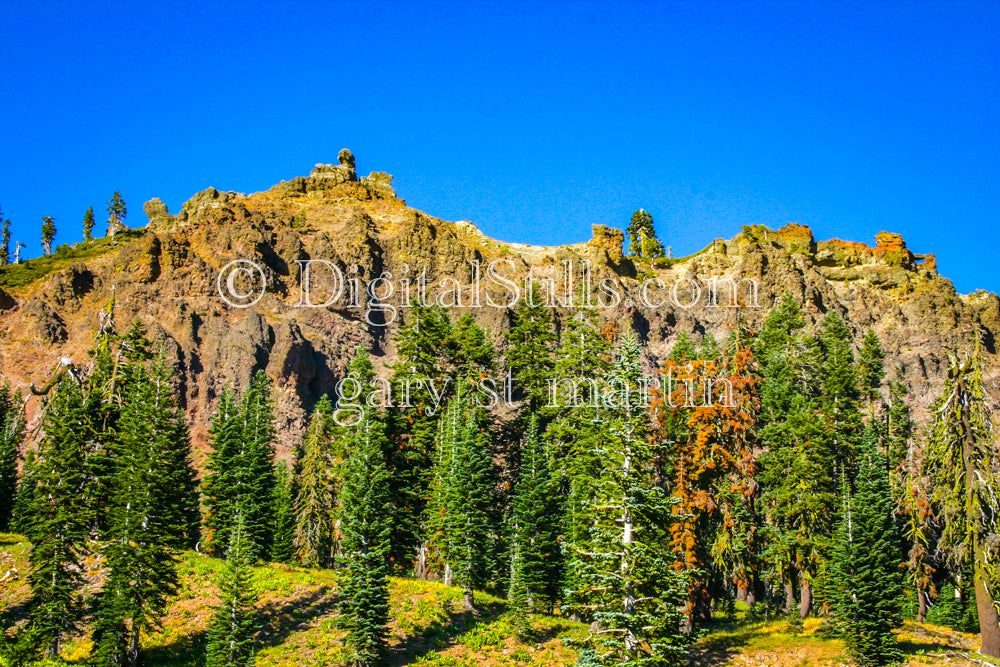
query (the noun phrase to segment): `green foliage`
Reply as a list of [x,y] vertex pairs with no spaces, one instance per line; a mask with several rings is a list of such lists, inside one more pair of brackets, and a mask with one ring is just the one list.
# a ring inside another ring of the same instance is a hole
[[296,524],[296,516],[294,511],[295,491],[295,485],[292,473],[287,463],[280,462],[275,465],[275,483],[272,502],[274,515],[273,540],[270,556],[271,562],[284,563],[292,563],[295,556],[294,540]]
[[230,533],[236,515],[241,516],[244,523],[245,556],[253,561],[264,557],[270,553],[274,535],[273,499],[275,486],[273,409],[270,396],[270,382],[263,371],[258,371],[238,405],[228,390],[222,394],[210,429],[210,453],[202,491],[205,501],[206,548],[217,555],[225,545],[231,542]]
[[228,534],[230,542],[219,584],[221,598],[209,628],[205,667],[251,667],[255,664],[256,640],[258,621],[255,605],[258,595],[255,579],[251,566],[256,557],[256,550],[252,548],[246,535],[242,514],[236,514],[232,527]]
[[344,464],[341,496],[343,504],[341,529],[343,533],[338,560],[344,571],[340,592],[341,625],[349,632],[347,640],[354,652],[353,664],[359,667],[373,667],[382,663],[388,634],[389,604],[388,579],[391,526],[389,492],[389,472],[385,463],[383,451],[387,442],[382,421],[369,411],[357,428],[353,447]]
[[95,223],[94,213],[92,207],[88,207],[83,220],[83,237],[84,241],[89,241],[93,238],[92,234]]
[[35,488],[28,514],[22,523],[33,546],[29,558],[31,570],[27,577],[32,593],[29,605],[30,623],[48,655],[55,655],[65,634],[75,628],[80,608],[81,565],[90,514],[94,509],[89,503],[86,458],[87,443],[93,432],[96,405],[82,393],[79,383],[66,376],[54,389],[44,417],[44,433],[33,467]]
[[[176,400],[168,368],[161,353],[149,364],[140,363],[149,355],[141,327],[134,324],[123,341],[123,354],[139,363],[118,369],[128,389],[115,421],[115,431],[106,451],[107,463],[103,484],[107,487],[102,552],[108,574],[98,600],[94,629],[95,661],[105,665],[138,664],[140,651],[139,634],[155,628],[177,583],[175,551],[191,545],[197,536],[198,513],[195,477],[190,461],[190,446],[184,415]],[[91,378],[98,382],[100,372]]]
[[48,216],[44,216],[41,228],[41,242],[45,255],[53,254],[51,248],[57,232],[53,218]]
[[662,243],[657,239],[653,224],[653,216],[641,208],[633,213],[630,223],[627,228],[626,233],[629,239],[629,254],[646,258],[657,258],[663,256],[664,252]]
[[[581,648],[580,664],[605,665],[680,665],[684,659],[680,606],[686,591],[684,578],[673,569],[673,556],[663,545],[668,542],[672,503],[657,483],[651,464],[655,457],[649,442],[648,416],[633,393],[605,414],[607,429],[600,442],[600,457],[605,464],[586,509],[591,519],[586,536],[569,545],[574,552],[575,586],[569,590],[564,612],[576,614],[596,624],[587,638],[573,643]],[[635,385],[640,376],[638,343],[632,334],[623,340],[618,361],[607,382],[612,386]]]
[[487,556],[492,518],[491,505],[495,474],[489,450],[489,441],[478,410],[470,403],[471,387],[465,382],[461,382],[443,417],[437,442],[436,462],[433,469],[427,523],[431,533],[431,542],[454,575],[455,584],[463,588],[466,608],[474,609],[474,588],[484,582],[483,572]]
[[559,584],[562,578],[562,556],[559,543],[562,510],[556,482],[551,472],[547,453],[538,433],[538,420],[533,416],[525,433],[519,481],[514,494],[509,529],[511,533],[511,577],[509,598],[523,621],[525,614],[537,609],[548,613],[559,597]]
[[323,567],[329,563],[333,553],[334,540],[333,517],[335,502],[332,443],[334,425],[332,417],[333,408],[328,397],[324,395],[316,405],[312,414],[306,434],[295,506],[296,524],[294,541],[298,560],[307,567]]
[[833,596],[835,617],[851,653],[861,665],[885,665],[900,662],[902,655],[892,631],[902,623],[901,599],[903,588],[902,558],[898,546],[900,541],[894,518],[895,504],[892,497],[884,459],[878,451],[873,437],[867,437],[864,444],[854,493],[844,499],[843,515],[838,524],[830,571],[837,587]]
[[20,445],[24,435],[25,418],[20,395],[16,393],[6,384],[0,388],[0,532],[7,531],[14,515],[14,507],[17,496],[17,467]]
[[107,211],[109,215],[109,224],[113,221],[119,223],[123,223],[127,214],[127,207],[119,191],[115,191],[115,192],[107,207]]
[[0,266],[7,266],[10,262],[10,225],[11,221],[4,218],[0,210]]
[[107,238],[97,239],[89,243],[79,244],[66,254],[44,256],[29,260],[22,259],[20,264],[0,264],[0,288],[8,289],[26,286],[54,272],[65,268],[74,263],[98,257],[110,252],[130,239],[141,238],[146,232],[145,228],[121,233],[115,239]]
[[539,297],[532,283],[526,296],[518,304],[513,314],[513,321],[507,337],[512,347],[507,355],[507,361],[519,389],[523,390],[527,403],[527,413],[536,414],[544,403],[547,380],[551,376],[554,366],[551,346],[556,339],[550,310]]
[[389,465],[391,472],[391,494],[394,517],[392,560],[400,570],[407,570],[417,553],[426,553],[426,536],[423,521],[426,517],[426,506],[439,422],[443,409],[454,396],[461,380],[477,382],[494,367],[494,352],[486,334],[468,313],[453,324],[445,308],[414,305],[398,335],[397,346],[400,357],[394,368],[393,386],[406,382],[410,387],[408,403],[394,412],[390,427]]
[[885,375],[884,360],[886,353],[874,331],[867,330],[859,353],[858,370],[859,389],[862,397],[870,403],[870,414],[874,415],[874,401],[880,397],[880,389]]

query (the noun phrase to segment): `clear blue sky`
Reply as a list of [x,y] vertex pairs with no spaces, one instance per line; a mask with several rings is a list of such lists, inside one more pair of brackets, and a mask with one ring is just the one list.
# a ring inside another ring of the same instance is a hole
[[308,172],[315,162],[335,162],[340,147],[353,149],[361,174],[380,169],[394,174],[397,192],[412,205],[444,219],[470,219],[489,235],[511,241],[554,244],[587,240],[594,222],[624,227],[636,207],[651,211],[660,235],[676,254],[687,254],[754,221],[776,227],[790,221],[811,225],[818,237],[868,241],[880,230],[901,232],[914,252],[937,252],[940,270],[964,293],[980,287],[1000,292],[998,188],[1000,184],[1000,2],[461,3],[276,3],[260,8],[221,3],[0,2],[0,206],[31,256],[38,256],[41,216],[55,216],[59,243],[78,241],[85,208],[94,205],[102,234],[108,198],[120,189],[131,209],[126,223],[143,226],[142,202],[159,195],[174,213],[187,198],[206,187],[251,192]]

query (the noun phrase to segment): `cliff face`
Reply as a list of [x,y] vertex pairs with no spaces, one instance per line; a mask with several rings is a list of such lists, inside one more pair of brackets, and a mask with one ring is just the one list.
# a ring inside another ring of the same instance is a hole
[[[977,334],[986,342],[989,386],[997,376],[995,336],[1000,327],[1000,300],[994,293],[957,294],[951,282],[937,275],[933,255],[914,255],[897,234],[879,233],[875,247],[836,240],[815,242],[809,228],[791,224],[777,231],[751,225],[731,240],[718,240],[696,255],[653,266],[623,256],[621,232],[597,225],[590,242],[554,247],[531,246],[488,239],[470,222],[445,222],[406,206],[394,193],[388,173],[357,179],[352,155],[342,152],[339,165],[318,165],[309,177],[299,177],[252,196],[209,189],[195,195],[175,216],[157,199],[146,204],[150,225],[102,242],[101,251],[72,253],[27,285],[6,277],[11,267],[0,272],[0,374],[25,392],[29,382],[43,384],[63,356],[84,368],[102,308],[115,296],[114,319],[120,331],[138,316],[154,336],[164,340],[191,423],[196,448],[204,443],[208,420],[218,394],[227,383],[242,388],[258,368],[275,380],[279,422],[285,448],[300,435],[306,412],[321,394],[332,391],[358,345],[371,347],[382,370],[396,359],[391,337],[408,315],[403,301],[417,302],[419,275],[426,272],[426,299],[475,314],[502,351],[514,293],[504,279],[523,285],[526,277],[553,281],[559,323],[572,316],[569,299],[589,279],[601,319],[632,325],[645,340],[649,367],[668,354],[680,331],[726,338],[734,319],[729,278],[735,279],[743,316],[754,326],[787,290],[814,321],[833,309],[841,313],[858,338],[871,327],[889,352],[886,367],[910,386],[919,414],[926,414],[947,365],[946,349],[965,349]],[[265,276],[268,287],[255,305],[243,308],[228,305],[219,292],[243,306],[235,296],[252,291],[246,273],[223,268],[235,259],[251,260]],[[307,260],[317,260],[310,269],[311,302],[323,304],[336,288],[333,266],[342,272],[342,295],[327,307],[303,307],[303,269]],[[29,413],[37,415],[39,398],[28,400]],[[566,267],[572,267],[572,284],[566,284]]]

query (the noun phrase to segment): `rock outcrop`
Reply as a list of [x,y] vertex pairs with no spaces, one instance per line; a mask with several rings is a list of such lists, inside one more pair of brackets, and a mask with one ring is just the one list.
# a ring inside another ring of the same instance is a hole
[[[914,255],[898,234],[879,233],[875,246],[836,240],[816,241],[808,227],[791,224],[775,231],[760,225],[748,226],[731,240],[719,239],[700,252],[656,264],[623,255],[623,232],[596,224],[589,242],[544,248],[486,238],[471,222],[447,222],[407,207],[391,187],[392,176],[377,171],[358,181],[353,155],[344,150],[337,165],[320,165],[310,173],[248,196],[209,188],[193,196],[175,216],[156,198],[143,206],[151,224],[102,255],[71,264],[24,286],[0,284],[0,374],[18,387],[45,380],[56,360],[65,354],[85,370],[99,313],[114,293],[119,328],[138,317],[166,345],[197,447],[205,441],[209,417],[224,386],[244,387],[252,373],[261,368],[275,381],[280,433],[286,450],[301,435],[307,413],[322,394],[332,392],[359,344],[372,348],[377,368],[384,372],[396,358],[393,336],[410,311],[380,309],[365,289],[375,278],[390,276],[399,297],[401,279],[413,281],[425,270],[433,298],[449,298],[432,290],[448,278],[462,286],[459,312],[471,312],[501,345],[511,317],[507,308],[471,307],[474,268],[500,259],[504,276],[521,283],[525,277],[554,281],[563,292],[563,268],[591,263],[590,285],[595,289],[603,279],[618,287],[620,299],[606,299],[596,312],[601,320],[634,328],[644,340],[647,371],[668,355],[680,332],[726,338],[733,322],[730,293],[721,292],[714,306],[707,297],[712,282],[741,281],[738,296],[745,321],[759,327],[769,307],[787,292],[802,304],[806,317],[815,322],[831,311],[841,312],[857,341],[871,327],[888,351],[889,377],[909,384],[918,415],[925,415],[946,370],[946,349],[964,349],[977,335],[986,343],[988,387],[999,378],[995,345],[1000,326],[1000,299],[993,293],[958,294],[950,282],[937,274],[932,255]],[[267,289],[253,307],[236,307],[220,299],[220,272],[233,260],[252,260],[267,280]],[[343,298],[323,307],[302,307],[301,261],[313,259],[330,263],[313,274],[313,303],[323,303],[322,289],[332,290],[330,265],[361,284],[358,306]],[[509,291],[482,275],[480,303],[509,301]],[[561,327],[575,313],[576,303],[561,291],[555,315]],[[584,284],[577,274],[571,289]]]

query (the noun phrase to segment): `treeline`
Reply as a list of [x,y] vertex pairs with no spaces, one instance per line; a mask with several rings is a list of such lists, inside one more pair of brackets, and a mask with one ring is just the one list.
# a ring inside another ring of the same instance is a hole
[[[67,376],[50,392],[38,449],[25,455],[16,491],[12,482],[23,421],[15,395],[4,393],[4,448],[0,452],[0,519],[32,541],[29,620],[3,650],[26,665],[42,652],[52,656],[86,613],[93,613],[94,665],[139,664],[141,632],[154,627],[176,585],[174,553],[192,546],[227,561],[205,661],[210,665],[247,665],[253,660],[257,622],[251,566],[264,560],[340,570],[340,619],[359,665],[378,665],[385,654],[389,574],[434,578],[463,589],[466,609],[476,611],[475,590],[492,590],[508,597],[519,632],[529,636],[528,614],[557,612],[590,624],[588,636],[575,642],[582,665],[681,665],[689,640],[717,614],[745,602],[750,618],[822,616],[863,664],[888,664],[901,657],[892,632],[908,614],[920,618],[946,608],[952,620],[977,603],[985,653],[1000,654],[993,598],[998,477],[992,425],[976,352],[953,360],[932,428],[916,434],[903,383],[887,377],[884,351],[871,331],[856,352],[850,330],[835,312],[811,328],[793,298],[786,296],[754,332],[737,316],[726,341],[682,335],[657,373],[674,378],[669,391],[652,389],[643,377],[639,339],[583,308],[557,326],[550,310],[527,299],[513,312],[506,340],[494,342],[469,314],[453,320],[445,308],[415,308],[397,336],[392,386],[410,386],[408,405],[382,410],[376,401],[345,421],[330,396],[316,402],[303,440],[286,463],[275,463],[273,409],[268,378],[259,372],[240,395],[224,391],[212,420],[208,464],[199,486],[190,466],[188,437],[165,362],[137,325],[120,337],[108,328],[100,332],[87,376]],[[516,379],[517,412],[499,417],[473,400],[476,385],[495,372],[502,357]],[[84,598],[83,560],[96,555],[103,573],[100,591]],[[348,371],[363,386],[376,378],[367,350],[359,350]],[[553,377],[587,380],[558,385],[566,400],[548,400]]]

